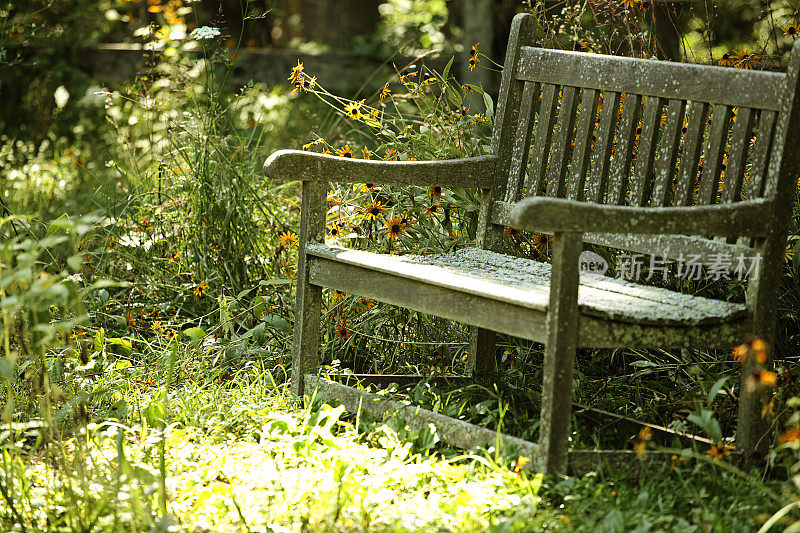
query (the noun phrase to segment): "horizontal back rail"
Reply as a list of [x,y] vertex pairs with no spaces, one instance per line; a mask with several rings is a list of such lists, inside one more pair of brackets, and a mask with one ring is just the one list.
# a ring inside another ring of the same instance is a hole
[[650,60],[640,60],[622,57],[528,47],[523,47],[517,76],[520,80],[616,91],[672,99],[681,99],[733,106],[778,110],[785,78],[783,74],[769,72]]

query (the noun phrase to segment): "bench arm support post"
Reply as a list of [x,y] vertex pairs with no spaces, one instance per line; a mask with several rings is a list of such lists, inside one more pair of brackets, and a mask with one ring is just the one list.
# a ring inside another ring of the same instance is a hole
[[567,475],[567,467],[573,386],[574,361],[577,341],[578,316],[579,255],[582,249],[582,237],[580,233],[555,232],[552,245],[552,268],[549,305],[546,321],[547,333],[544,358],[542,401],[540,423],[540,444],[537,466],[542,473],[561,477]]

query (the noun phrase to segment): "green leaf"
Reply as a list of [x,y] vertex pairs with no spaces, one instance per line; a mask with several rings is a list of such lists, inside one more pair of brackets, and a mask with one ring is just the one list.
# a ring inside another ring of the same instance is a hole
[[7,381],[14,382],[15,378],[12,364],[7,358],[3,357],[4,358],[0,358],[0,373]]
[[119,360],[115,365],[115,370],[123,370],[132,366],[132,362],[125,360]]
[[449,74],[454,61],[454,55],[448,62],[445,67],[442,73],[442,78],[445,83],[448,78]]
[[125,351],[129,354],[132,349],[132,344],[129,340],[122,338],[107,338],[107,342],[121,347]]
[[74,271],[79,271],[82,265],[83,261],[82,257],[79,253],[75,255],[71,256],[67,259],[67,263],[70,268]]
[[283,318],[277,315],[268,315],[260,319],[274,329],[283,332],[290,332],[291,328],[290,324]]
[[96,334],[94,338],[94,346],[97,351],[101,351],[103,347],[105,339],[105,333],[104,328],[101,327]]
[[196,341],[203,338],[207,334],[201,328],[197,327],[193,327],[187,329],[183,331],[183,334],[190,338],[191,340]]
[[707,400],[707,404],[710,406],[713,401],[728,379],[728,377],[724,377],[717,380],[711,388],[709,392]]
[[269,280],[262,280],[258,283],[262,286],[283,285],[289,284],[293,281],[292,280],[286,279],[273,279]]

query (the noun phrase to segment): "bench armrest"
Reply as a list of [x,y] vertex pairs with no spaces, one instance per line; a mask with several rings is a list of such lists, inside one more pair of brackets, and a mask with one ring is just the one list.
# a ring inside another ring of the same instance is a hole
[[283,181],[306,181],[352,183],[371,183],[407,185],[482,188],[487,189],[493,186],[496,155],[489,155],[450,160],[428,161],[388,161],[353,159],[343,157],[296,150],[281,150],[271,155],[264,164],[264,172],[268,177]]
[[635,234],[677,234],[731,236],[763,236],[768,234],[772,225],[773,201],[761,199],[725,204],[681,207],[634,207],[598,204],[548,197],[530,197],[516,204],[510,214],[511,223],[517,228],[546,232],[585,232]]

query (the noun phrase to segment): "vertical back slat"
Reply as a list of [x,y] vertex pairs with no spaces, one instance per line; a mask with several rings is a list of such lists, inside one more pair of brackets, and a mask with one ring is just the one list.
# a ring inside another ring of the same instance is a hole
[[606,203],[614,205],[621,205],[626,197],[632,152],[638,119],[638,113],[641,102],[641,95],[628,93],[625,97],[617,139],[616,148],[612,164],[611,177]]
[[662,108],[664,103],[663,99],[656,97],[648,97],[645,107],[642,120],[642,128],[639,140],[631,185],[630,205],[641,206],[645,205],[650,193],[651,185],[650,174],[653,164]]
[[575,119],[575,114],[577,106],[577,88],[565,85],[562,89],[561,104],[557,121],[547,179],[547,196],[564,197],[566,194],[566,182],[565,178]]
[[667,106],[665,123],[662,135],[662,143],[656,170],[654,187],[650,206],[668,206],[676,166],[684,114],[686,103],[682,100],[670,100]]
[[590,179],[588,201],[598,203],[603,201],[607,186],[614,132],[616,124],[616,116],[619,105],[620,94],[616,92],[607,91],[603,92],[603,104],[596,142],[595,142],[593,162]]
[[721,169],[726,146],[731,115],[731,110],[729,106],[716,105],[714,111],[700,184],[698,199],[698,205],[709,205],[716,203],[719,188]]
[[729,203],[739,201],[741,197],[742,185],[747,157],[749,142],[753,127],[754,111],[749,108],[739,108],[736,119],[732,128],[731,137],[721,199],[721,203]]
[[525,180],[524,176],[527,166],[531,133],[533,125],[532,115],[535,101],[538,97],[539,91],[539,84],[534,82],[525,82],[520,105],[516,135],[513,142],[511,161],[505,200],[511,202],[518,200]]
[[594,89],[584,89],[582,96],[575,137],[575,143],[573,152],[572,167],[568,189],[567,198],[574,200],[584,200],[584,192],[585,178],[591,155],[591,144],[596,122],[596,115],[599,92]]
[[683,146],[681,161],[675,192],[674,205],[679,206],[685,206],[691,204],[698,164],[703,144],[703,137],[708,111],[708,103],[692,102],[689,112]]
[[542,191],[545,172],[547,165],[556,109],[558,92],[557,86],[550,84],[543,84],[543,93],[533,151],[528,186],[528,195],[539,195]]
[[777,116],[777,112],[773,111],[761,111],[758,124],[755,144],[753,148],[752,162],[748,185],[747,198],[752,199],[763,197],[765,177],[767,171],[768,157],[771,150],[773,138],[773,134]]

